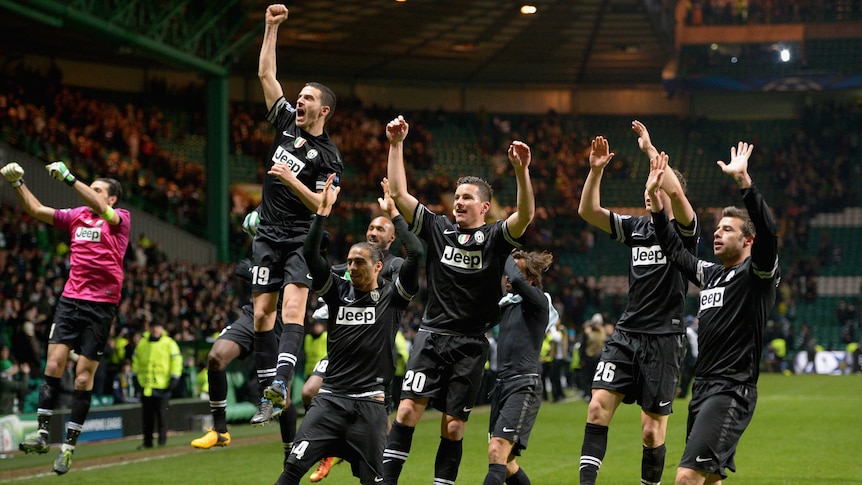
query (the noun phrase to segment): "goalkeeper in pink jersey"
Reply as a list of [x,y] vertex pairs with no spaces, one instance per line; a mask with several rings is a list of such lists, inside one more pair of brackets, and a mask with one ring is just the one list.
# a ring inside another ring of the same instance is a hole
[[71,458],[89,410],[95,374],[107,342],[110,328],[117,313],[123,282],[123,259],[128,246],[130,230],[130,217],[127,210],[113,208],[122,193],[120,182],[109,178],[100,178],[88,185],[78,180],[62,161],[49,164],[46,168],[52,177],[69,185],[86,204],[80,207],[59,210],[43,205],[24,184],[22,167],[16,161],[5,165],[0,171],[13,188],[23,208],[33,217],[70,233],[71,266],[69,277],[56,309],[50,332],[44,382],[40,388],[38,407],[38,431],[21,442],[18,448],[26,453],[33,452],[43,454],[49,451],[49,425],[59,393],[59,385],[70,351],[74,350],[79,356],[76,367],[73,400],[70,417],[61,451],[53,465],[53,471],[59,475],[65,474],[71,466]]

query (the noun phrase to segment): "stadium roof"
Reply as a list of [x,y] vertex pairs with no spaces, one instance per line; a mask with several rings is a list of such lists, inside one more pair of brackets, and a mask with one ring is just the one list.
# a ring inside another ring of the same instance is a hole
[[[647,7],[658,2],[647,0],[536,0],[532,1],[480,0],[310,0],[288,3],[290,17],[279,33],[279,75],[295,70],[305,79],[350,82],[440,83],[460,85],[560,86],[608,84],[661,83],[661,70],[671,57],[670,36],[661,34],[660,21]],[[120,0],[0,0],[0,51],[8,58],[17,54],[34,54],[120,65],[174,67],[216,73],[222,68],[232,73],[251,77],[255,76],[266,1],[226,0],[219,2]],[[536,14],[524,15],[519,11],[525,2],[536,6]]]

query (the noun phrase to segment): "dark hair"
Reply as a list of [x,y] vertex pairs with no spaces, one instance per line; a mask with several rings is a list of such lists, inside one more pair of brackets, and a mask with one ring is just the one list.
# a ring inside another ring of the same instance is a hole
[[99,178],[95,181],[105,182],[108,186],[108,195],[117,197],[118,200],[122,197],[122,187],[119,181],[115,179],[111,178]]
[[682,190],[683,194],[685,194],[687,190],[687,182],[684,176],[680,171],[676,169],[672,169],[678,180]]
[[752,236],[756,235],[755,227],[749,216],[748,211],[734,206],[728,206],[723,209],[722,213],[722,217],[739,218],[742,222],[741,232],[744,237]]
[[369,250],[371,257],[373,265],[383,260],[385,255],[381,249],[366,241],[364,241],[353,244],[350,249],[356,248],[362,250]]
[[465,184],[475,185],[479,190],[479,195],[482,201],[491,201],[493,194],[493,190],[490,184],[485,180],[475,176],[466,176],[459,178],[456,182],[456,188]]
[[309,82],[305,85],[314,88],[320,91],[320,98],[321,106],[329,106],[330,110],[326,116],[325,121],[327,121],[331,118],[335,111],[336,105],[336,97],[333,91],[325,85],[315,82]]
[[512,253],[513,259],[522,259],[525,261],[524,268],[526,275],[526,279],[534,284],[537,288],[542,288],[542,273],[547,271],[553,260],[553,255],[546,251],[539,252],[535,251],[526,251],[522,249],[515,249]]

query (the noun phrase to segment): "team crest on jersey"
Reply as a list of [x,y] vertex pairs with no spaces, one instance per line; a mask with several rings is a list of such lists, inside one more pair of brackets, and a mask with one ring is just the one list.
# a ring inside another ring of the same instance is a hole
[[483,244],[485,240],[485,236],[483,232],[479,231],[477,231],[474,235],[475,241],[479,244]]
[[300,136],[295,139],[293,144],[295,148],[299,148],[303,146],[306,142],[307,140]]
[[317,157],[319,153],[316,149],[312,148],[313,149],[308,150],[306,159],[312,160]]
[[379,301],[380,297],[380,294],[378,290],[377,289],[373,289],[370,293],[370,298],[371,296],[372,301],[376,302]]
[[468,242],[470,238],[470,234],[462,234],[458,235],[457,240],[459,244],[464,245]]

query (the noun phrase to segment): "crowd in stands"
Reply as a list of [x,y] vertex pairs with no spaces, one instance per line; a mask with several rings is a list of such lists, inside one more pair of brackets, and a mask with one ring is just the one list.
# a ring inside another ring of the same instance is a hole
[[862,19],[862,4],[857,0],[683,0],[686,11],[686,24],[691,26],[712,25],[736,25],[825,22],[856,20]]
[[[202,161],[188,160],[158,146],[158,139],[203,134],[202,106],[184,105],[192,114],[182,126],[167,119],[158,105],[108,102],[61,84],[58,76],[20,70],[0,81],[0,130],[6,141],[45,160],[66,159],[84,181],[97,175],[117,178],[129,192],[129,200],[183,227],[204,226],[204,172]],[[774,207],[781,228],[782,258],[786,266],[771,332],[793,343],[788,348],[806,348],[810,343],[804,324],[798,334],[793,333],[794,304],[799,301],[817,299],[817,278],[821,267],[840,263],[841,250],[826,240],[816,256],[810,256],[809,220],[819,212],[840,208],[858,201],[857,187],[848,184],[846,175],[857,170],[860,158],[858,130],[839,129],[848,126],[862,127],[862,111],[858,106],[823,103],[810,106],[782,145],[764,149],[758,161],[783,190]],[[516,122],[483,113],[465,116],[477,128],[479,156],[488,158],[495,168],[489,180],[495,188],[511,185],[505,151],[511,139],[525,140],[533,149],[532,180],[544,201],[527,236],[529,245],[559,253],[591,251],[598,236],[575,214],[588,164],[590,129],[581,121],[554,114],[518,117]],[[126,261],[126,283],[112,342],[119,338],[133,342],[147,321],[159,320],[180,343],[211,340],[249,299],[249,287],[232,276],[235,264],[195,265],[167,260],[143,234],[133,241]],[[51,227],[31,219],[15,205],[3,202],[0,218],[0,299],[3,305],[0,321],[1,346],[12,347],[15,362],[27,362],[38,378],[54,304],[61,293],[68,269],[68,246]],[[346,98],[340,101],[330,131],[345,157],[345,196],[331,216],[352,222],[334,231],[329,256],[344,255],[352,242],[362,238],[379,190],[379,172],[385,161],[384,122],[398,114],[391,108],[363,105],[359,100]],[[593,313],[602,312],[610,322],[623,311],[624,298],[604,295],[595,277],[570,266],[558,265],[545,277],[545,287],[555,298],[566,325],[574,334]],[[410,113],[411,131],[406,153],[410,168],[428,176],[410,177],[421,200],[444,205],[454,185],[450,174],[434,170],[432,127],[449,122],[444,112]],[[262,120],[262,107],[231,104],[231,152],[236,155],[266,156],[271,140],[268,124]],[[710,212],[701,212],[701,253],[709,254],[715,220]],[[231,214],[234,244],[247,246],[248,238],[239,229],[244,210]],[[172,92],[154,82],[152,99],[188,99],[190,92]],[[631,176],[624,159],[610,167],[606,175],[611,181]],[[421,291],[403,325],[416,327],[424,299]],[[113,371],[122,366],[122,358],[114,357]],[[849,338],[856,339],[855,327],[847,325]]]

